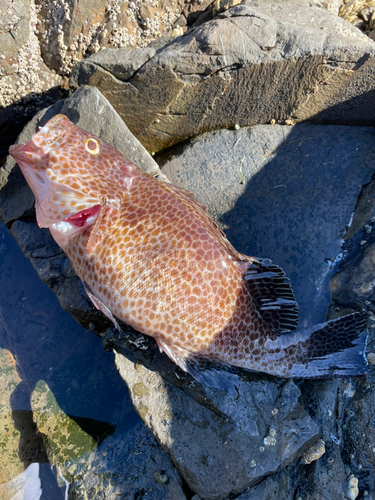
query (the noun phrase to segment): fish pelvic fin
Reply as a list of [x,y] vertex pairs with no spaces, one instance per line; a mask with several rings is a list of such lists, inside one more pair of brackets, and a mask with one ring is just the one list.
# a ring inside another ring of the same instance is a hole
[[239,265],[245,269],[243,276],[255,307],[265,322],[271,329],[273,333],[278,334],[287,330],[292,330],[297,327],[299,319],[299,308],[294,296],[289,279],[286,276],[283,270],[268,259],[260,259],[245,263],[241,262]]
[[354,376],[364,374],[368,364],[365,355],[366,344],[368,335],[367,324],[367,315],[363,313],[354,313],[333,320],[279,336],[276,340],[266,342],[264,355],[272,357],[272,353],[278,352],[277,343],[284,353],[284,357],[280,361],[280,366],[274,369],[282,372],[281,365],[287,366],[285,372],[278,374],[289,378],[329,378],[345,376]]
[[108,307],[100,300],[85,281],[82,281],[83,285],[87,294],[94,306],[104,314],[108,319],[112,321],[114,325],[120,332],[122,331],[115,318]]
[[189,373],[196,381],[208,387],[226,391],[229,393],[235,393],[235,386],[239,384],[239,377],[235,374],[239,371],[236,367],[219,362],[193,354],[177,346],[167,344],[157,339],[157,343],[161,351],[165,352],[171,360],[185,372]]

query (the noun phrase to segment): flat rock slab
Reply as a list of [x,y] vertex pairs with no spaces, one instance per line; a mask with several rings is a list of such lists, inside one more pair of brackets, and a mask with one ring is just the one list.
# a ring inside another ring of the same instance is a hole
[[85,85],[97,86],[136,136],[149,151],[159,151],[203,131],[238,125],[243,126],[292,119],[296,121],[307,120],[330,123],[373,125],[375,113],[375,43],[350,24],[328,11],[302,0],[261,0],[234,7],[179,37],[159,40],[145,48],[133,49],[110,49],[101,51],[73,67],[70,83],[75,88]]
[[274,125],[262,125],[236,130],[224,130],[207,133],[171,150],[168,154],[158,157],[164,172],[173,183],[193,192],[199,201],[206,205],[212,216],[222,224],[228,238],[237,250],[251,256],[270,258],[276,264],[282,267],[291,281],[300,309],[302,325],[323,321],[330,302],[329,279],[335,267],[346,228],[356,207],[357,200],[363,185],[370,181],[375,169],[375,132],[373,128],[302,124],[293,127]]
[[300,391],[292,381],[283,381],[257,374],[244,374],[236,377],[236,388],[230,393],[207,388],[193,381],[164,356],[159,353],[153,341],[143,338],[140,334],[120,333],[107,331],[106,338],[116,348],[116,365],[129,388],[133,403],[138,413],[164,449],[170,456],[176,468],[192,490],[204,500],[220,500],[242,492],[252,484],[286,466],[310,447],[319,438],[319,429],[299,403]]

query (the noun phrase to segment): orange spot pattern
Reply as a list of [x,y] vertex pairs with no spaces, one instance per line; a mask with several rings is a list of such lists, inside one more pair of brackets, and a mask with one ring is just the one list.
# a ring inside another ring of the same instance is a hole
[[[182,349],[188,354],[200,354],[206,357],[253,369],[261,369],[266,362],[259,354],[260,341],[267,329],[254,306],[248,290],[245,285],[239,263],[251,260],[236,251],[200,204],[186,191],[155,179],[134,166],[110,145],[98,138],[94,138],[100,146],[98,154],[92,155],[84,145],[93,136],[73,125],[67,118],[61,115],[49,122],[54,137],[65,133],[65,143],[49,152],[44,167],[54,188],[44,202],[44,212],[54,222],[99,204],[104,196],[107,206],[117,210],[105,214],[96,229],[102,236],[100,243],[90,253],[86,249],[92,226],[85,229],[69,239],[63,249],[69,257],[76,272],[114,315],[138,330],[176,349]],[[43,135],[40,131],[39,145],[43,145]],[[132,181],[128,188],[127,179]]]

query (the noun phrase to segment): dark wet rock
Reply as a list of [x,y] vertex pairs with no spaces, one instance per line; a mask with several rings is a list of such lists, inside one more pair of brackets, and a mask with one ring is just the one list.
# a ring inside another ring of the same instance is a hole
[[[366,449],[362,451],[369,456],[370,447],[374,447],[374,436],[361,423],[360,416],[356,423],[360,426],[354,435],[358,438],[360,434],[362,441],[354,444],[348,435],[348,422],[352,419],[351,412],[356,400],[362,401],[364,386],[368,388],[368,381],[364,377],[356,379],[349,379],[320,381],[305,381],[301,386],[305,406],[309,407],[309,413],[321,429],[322,437],[326,444],[326,452],[321,458],[312,464],[303,466],[306,474],[299,482],[296,492],[296,497],[308,498],[314,500],[321,500],[325,498],[334,498],[340,500],[346,500],[349,475],[357,472],[356,468],[350,465],[349,456],[366,443]],[[371,407],[367,406],[368,412]]]
[[71,418],[61,409],[48,385],[44,380],[40,380],[36,385],[30,399],[34,422],[36,423],[39,432],[43,436],[45,449],[49,459],[50,464],[60,470],[60,474],[66,475],[66,463],[73,459],[81,459],[84,455],[89,456],[91,451],[96,448],[96,442],[94,438],[87,433]]
[[142,425],[138,425],[127,433],[123,435],[115,435],[104,440],[95,453],[90,458],[84,467],[79,465],[74,470],[74,480],[73,484],[75,500],[82,500],[119,498],[123,499],[150,498],[154,500],[186,500],[182,485],[182,479],[167,456],[162,450],[149,430]]
[[348,307],[355,307],[358,303],[375,313],[375,271],[374,267],[375,257],[375,245],[374,238],[372,238],[372,243],[368,245],[358,246],[355,251],[351,252],[349,258],[343,262],[343,268],[331,279],[332,294],[332,298],[335,303],[341,306]]
[[[375,44],[353,26],[327,11],[302,0],[261,0],[234,7],[178,38],[166,40],[164,47],[160,47],[160,40],[155,48],[117,51],[113,49],[102,51],[79,63],[73,69],[70,81],[73,88],[88,84],[98,87],[111,103],[139,140],[151,151],[159,151],[203,131],[237,125],[242,126],[288,120],[313,120],[318,122],[374,124],[375,60]],[[139,69],[138,61],[146,61]]]
[[157,158],[164,172],[173,183],[195,193],[197,199],[207,206],[209,211],[221,224],[228,238],[238,250],[248,255],[269,258],[282,267],[291,281],[301,312],[302,324],[324,321],[330,297],[327,287],[335,262],[340,252],[341,240],[354,210],[363,184],[368,184],[375,168],[375,152],[372,146],[375,136],[374,129],[361,127],[329,126],[300,124],[295,126],[264,125],[236,130],[224,130],[207,133],[173,149]]
[[300,391],[292,381],[285,382],[271,377],[247,374],[236,376],[236,389],[229,393],[206,388],[190,379],[165,356],[160,354],[154,342],[137,334],[121,334],[112,330],[106,333],[106,339],[114,345],[116,350],[116,365],[129,388],[133,403],[138,413],[153,433],[191,489],[205,500],[225,499],[232,494],[239,494],[256,481],[283,468],[309,448],[319,438],[319,430],[299,403]]
[[258,484],[252,487],[247,491],[237,497],[237,500],[291,500],[296,500],[295,492],[296,480],[291,473],[290,467],[289,469],[284,470],[279,473],[266,478]]

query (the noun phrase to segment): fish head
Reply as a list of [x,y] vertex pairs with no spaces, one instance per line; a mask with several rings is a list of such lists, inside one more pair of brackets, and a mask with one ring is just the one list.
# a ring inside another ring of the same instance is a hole
[[95,222],[104,203],[106,210],[112,213],[119,211],[122,198],[129,187],[138,169],[124,158],[117,150],[101,139],[83,130],[71,122],[65,115],[59,114],[50,120],[25,144],[17,144],[10,147],[8,151],[18,164],[35,196],[35,205],[37,221],[40,227],[48,227],[52,230],[57,228],[67,239]]

